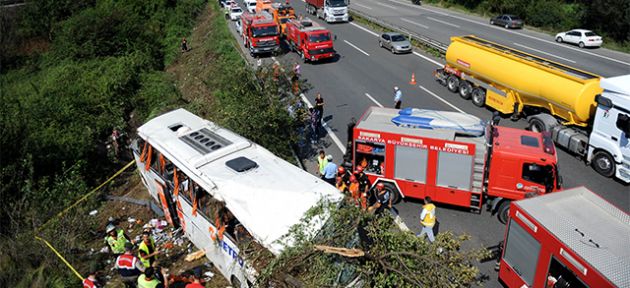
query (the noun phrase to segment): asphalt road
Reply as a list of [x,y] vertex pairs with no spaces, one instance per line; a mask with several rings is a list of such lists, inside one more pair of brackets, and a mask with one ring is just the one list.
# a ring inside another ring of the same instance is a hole
[[[314,88],[304,93],[307,101],[313,104],[316,93],[321,93],[325,101],[324,119],[330,135],[318,143],[318,147],[323,148],[337,159],[341,159],[346,141],[346,125],[353,117],[358,119],[369,106],[378,106],[393,107],[393,86],[399,86],[403,92],[403,107],[411,107],[464,112],[489,120],[493,112],[488,109],[481,109],[451,93],[433,79],[432,72],[444,63],[440,60],[419,52],[403,55],[394,55],[378,46],[377,34],[355,23],[327,24],[317,20],[322,25],[330,29],[337,38],[334,45],[340,57],[335,61],[315,64],[302,64],[302,75]],[[466,243],[465,247],[485,247],[497,244],[504,237],[504,226],[494,217],[484,210],[481,214],[471,213],[467,210],[438,204],[438,217],[441,223],[441,229],[471,235],[471,240]],[[625,211],[630,211],[630,188],[612,179],[604,178],[579,160],[560,150],[558,156],[565,187],[586,186]],[[397,207],[406,224],[414,231],[419,231],[419,214],[422,206],[417,200],[402,201]],[[287,68],[300,61],[296,53],[287,53],[281,56],[262,58],[266,64],[277,60]],[[479,265],[481,272],[490,278],[484,283],[484,287],[500,287],[491,262]],[[506,126],[524,128],[527,123],[523,120],[516,122],[505,119],[500,124]],[[303,3],[299,1],[292,1],[297,13],[304,13]],[[415,73],[417,85],[408,84],[412,73]],[[353,4],[366,2],[354,0]]]
[[603,48],[589,48],[583,49],[571,44],[562,44],[554,42],[554,36],[526,29],[510,30],[489,24],[489,19],[472,16],[437,7],[412,5],[409,0],[351,0],[351,8],[379,19],[414,32],[431,38],[448,45],[451,36],[473,35],[548,59],[607,77],[630,74],[630,55]]

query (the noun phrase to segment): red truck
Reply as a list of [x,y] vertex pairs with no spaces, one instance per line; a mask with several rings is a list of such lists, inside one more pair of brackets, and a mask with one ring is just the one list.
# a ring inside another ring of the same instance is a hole
[[299,19],[291,19],[286,22],[285,38],[291,50],[298,53],[303,61],[317,61],[334,57],[336,53],[333,47],[333,41],[330,31],[314,22],[309,19],[297,20]]
[[244,46],[249,49],[250,55],[254,56],[258,54],[269,53],[277,53],[280,49],[279,31],[278,26],[275,22],[272,15],[264,11],[257,14],[253,14],[246,12],[241,15],[242,33]]
[[609,203],[583,186],[539,197],[513,202],[509,212],[510,216],[509,223],[506,227],[505,239],[500,261],[499,280],[508,288],[534,287],[556,288],[561,287],[581,288],[592,287],[602,288],[630,287],[630,215]]
[[503,224],[507,221],[510,201],[536,196],[559,190],[560,182],[554,145],[549,135],[505,127],[498,127],[498,116],[489,124],[472,115],[461,113],[408,108],[400,110],[376,107],[371,107],[362,116],[353,129],[352,156],[352,165],[354,169],[361,166],[373,185],[382,182],[391,193],[393,203],[404,197],[421,199],[428,195],[437,202],[469,208],[475,211],[480,211],[484,202]]

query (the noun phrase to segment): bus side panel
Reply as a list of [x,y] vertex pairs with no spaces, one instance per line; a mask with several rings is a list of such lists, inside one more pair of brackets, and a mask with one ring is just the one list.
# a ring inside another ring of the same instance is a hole
[[134,150],[134,156],[136,163],[137,168],[142,179],[144,185],[148,190],[150,194],[154,199],[155,201],[160,202],[158,195],[158,188],[156,182],[159,177],[150,169],[147,171],[144,163],[140,161],[139,155]]

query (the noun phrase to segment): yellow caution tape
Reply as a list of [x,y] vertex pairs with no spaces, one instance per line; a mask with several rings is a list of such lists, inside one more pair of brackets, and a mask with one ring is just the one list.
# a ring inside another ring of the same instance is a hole
[[68,261],[52,246],[49,242],[44,239],[37,236],[35,236],[36,239],[41,241],[45,243],[61,260],[65,263],[78,278],[82,281],[84,280],[84,278]]
[[104,182],[79,199],[73,204],[69,206],[65,209],[57,214],[56,216],[51,218],[42,225],[36,230],[36,233],[38,233],[49,224],[52,219],[55,219],[66,213],[68,211],[80,203],[84,201],[90,196],[96,192],[105,185],[111,181],[134,164],[136,160],[132,160],[108,179]]

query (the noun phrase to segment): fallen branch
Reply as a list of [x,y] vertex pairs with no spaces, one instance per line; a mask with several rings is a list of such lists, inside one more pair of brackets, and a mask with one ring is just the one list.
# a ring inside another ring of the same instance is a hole
[[351,258],[362,257],[365,255],[365,252],[361,250],[357,249],[353,249],[334,247],[322,245],[316,245],[313,247],[317,250],[322,251],[325,253],[332,253]]

